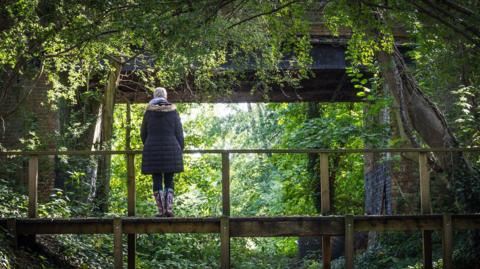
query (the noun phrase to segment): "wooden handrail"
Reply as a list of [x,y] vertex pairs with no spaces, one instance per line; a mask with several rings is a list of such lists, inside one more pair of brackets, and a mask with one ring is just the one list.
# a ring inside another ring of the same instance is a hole
[[[412,231],[431,230],[444,231],[444,225],[449,226],[446,232],[452,233],[448,230],[463,230],[480,229],[480,214],[433,214],[429,215],[391,215],[387,216],[371,215],[343,216],[291,216],[269,217],[228,217],[230,231],[229,237],[276,237],[299,236],[319,236],[323,235],[338,236],[345,234],[345,219],[351,217],[354,223],[354,232],[361,232]],[[11,221],[15,221],[17,235],[42,234],[113,234],[113,223],[115,219],[121,219],[122,234],[191,233],[221,233],[221,223],[223,216],[215,217],[181,217],[169,218],[135,217],[80,218],[0,218],[0,226],[7,227]]]
[[[188,154],[220,154],[224,153],[233,154],[298,154],[311,153],[344,154],[367,153],[401,153],[416,152],[420,153],[437,152],[480,152],[480,147],[473,147],[469,148],[400,148],[356,149],[192,149],[184,150],[183,153]],[[143,153],[141,149],[137,149],[133,150],[95,150],[97,151],[85,150],[45,151],[0,151],[0,156],[26,156],[61,155],[118,155],[133,154],[135,155]]]

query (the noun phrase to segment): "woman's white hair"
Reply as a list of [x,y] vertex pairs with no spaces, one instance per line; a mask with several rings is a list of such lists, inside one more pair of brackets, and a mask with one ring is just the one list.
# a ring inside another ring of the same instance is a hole
[[156,89],[155,87],[154,94],[154,98],[163,98],[167,99],[167,92],[165,88],[161,87],[157,87]]

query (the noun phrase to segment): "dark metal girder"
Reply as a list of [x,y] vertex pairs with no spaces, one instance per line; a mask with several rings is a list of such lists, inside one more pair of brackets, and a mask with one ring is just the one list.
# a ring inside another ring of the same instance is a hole
[[[322,102],[356,102],[364,100],[356,95],[357,91],[353,86],[345,72],[347,64],[345,57],[345,46],[337,44],[314,44],[311,52],[312,60],[311,70],[314,76],[307,79],[302,80],[297,88],[279,85],[272,85],[270,91],[251,91],[258,82],[252,74],[253,70],[240,82],[238,86],[229,91],[220,89],[215,92],[206,92],[191,86],[195,83],[189,83],[189,87],[181,87],[168,89],[170,102],[214,102],[225,103],[248,102],[305,102],[309,101]],[[121,103],[129,101],[135,103],[143,103],[148,102],[151,98],[151,90],[149,90],[140,83],[140,79],[136,77],[131,67],[127,66],[123,70],[125,74],[125,80],[120,83],[117,93],[117,103]],[[286,60],[281,66],[288,68],[288,61]],[[236,69],[234,67],[226,65],[225,68],[229,68]]]

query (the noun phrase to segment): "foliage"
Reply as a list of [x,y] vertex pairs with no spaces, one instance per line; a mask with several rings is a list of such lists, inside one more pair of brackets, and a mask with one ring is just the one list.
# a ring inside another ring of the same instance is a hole
[[[283,148],[363,148],[363,135],[372,136],[370,140],[378,139],[380,129],[375,132],[365,134],[364,129],[361,106],[355,105],[332,104],[320,106],[320,117],[309,119],[298,116],[306,114],[305,107],[293,105],[282,105],[277,107],[275,114],[278,114],[277,128],[283,128],[284,132],[279,143],[276,147]],[[338,156],[339,162],[335,164],[331,162],[330,167],[335,175],[334,188],[335,212],[341,214],[363,212],[363,161],[360,155]],[[281,168],[284,173],[290,175],[283,181],[285,185],[284,189],[290,192],[286,197],[296,197],[300,199],[305,199],[304,193],[309,193],[318,183],[318,179],[305,172],[307,161],[307,156],[274,156],[275,165]],[[302,202],[295,199],[289,202],[292,209],[297,210],[294,214],[301,214],[305,209],[300,206]],[[311,199],[316,199],[315,193],[310,192]],[[310,209],[308,213],[313,213],[318,211]],[[295,187],[299,182],[301,187]],[[303,176],[298,179],[298,175]]]
[[[82,2],[66,0],[50,1],[8,1],[1,10],[3,24],[0,30],[0,62],[2,78],[0,82],[2,92],[7,92],[13,87],[12,78],[22,77],[24,71],[30,70],[37,74],[44,73],[53,86],[49,97],[54,105],[63,100],[74,104],[78,101],[76,97],[79,89],[86,89],[85,94],[96,94],[99,90],[97,82],[104,83],[109,71],[120,65],[134,70],[147,89],[158,83],[170,88],[180,85],[197,88],[207,96],[220,91],[225,92],[238,83],[238,79],[254,69],[258,81],[253,88],[266,91],[272,83],[295,85],[302,78],[308,76],[307,67],[311,60],[309,56],[310,43],[306,34],[308,30],[307,23],[302,18],[305,11],[303,4],[283,1],[181,1],[159,4],[155,1],[93,1]],[[279,62],[296,68],[279,70]],[[287,53],[291,59],[284,60]]]
[[[310,45],[306,15],[315,1],[177,1],[159,4],[158,0],[105,1],[7,1],[0,9],[0,95],[17,89],[15,82],[45,74],[52,86],[49,101],[65,114],[60,133],[53,136],[61,149],[85,149],[86,137],[95,123],[102,88],[109,73],[118,65],[136,70],[141,84],[148,89],[158,84],[171,88],[180,87],[199,89],[201,95],[227,94],[243,79],[255,74],[252,90],[268,91],[272,84],[297,87],[299,80],[310,75],[308,71]],[[375,55],[381,51],[392,52],[396,27],[401,26],[414,44],[404,43],[410,67],[422,90],[440,106],[462,146],[479,146],[479,69],[478,39],[465,24],[475,28],[476,16],[460,14],[456,8],[447,18],[463,29],[462,38],[456,38],[456,30],[425,12],[428,1],[353,1],[339,0],[326,3],[323,20],[335,34],[347,26],[353,34],[347,45],[348,76],[368,105],[368,112],[363,104],[347,104],[319,105],[318,115],[309,117],[308,104],[269,104],[213,105],[181,104],[179,110],[184,120],[187,148],[360,148],[366,145],[377,146],[396,145],[396,141],[387,141],[389,126],[364,124],[363,120],[394,104],[385,94]],[[312,160],[318,169],[318,160],[301,154],[248,155],[235,153],[231,158],[232,213],[237,216],[268,215],[318,215],[318,170],[308,168]],[[209,235],[149,235],[138,238],[138,268],[218,268],[218,237]],[[185,155],[186,171],[175,178],[176,200],[175,213],[179,216],[217,216],[221,214],[220,155]],[[85,216],[90,214],[89,195],[91,191],[89,169],[95,158],[61,158],[58,162],[66,180],[65,191],[56,193],[48,203],[39,205],[39,215],[53,217]],[[300,267],[302,262],[295,259],[296,243],[294,238],[266,239],[247,238],[233,240],[232,247],[236,268],[265,268]],[[332,154],[329,165],[334,184],[335,214],[363,214],[363,161],[360,155],[337,156]],[[418,268],[419,249],[418,234],[382,236],[377,244],[358,257],[359,268]],[[59,236],[68,255],[77,256],[81,264],[94,268],[111,263],[111,236]],[[112,160],[112,173],[109,215],[126,215],[126,175],[125,156],[115,155]],[[21,189],[1,180],[0,185],[0,216],[26,216],[26,198]],[[150,217],[155,213],[150,177],[137,172],[137,215]],[[113,149],[124,149],[126,141],[125,106],[116,106]],[[35,115],[27,115],[29,135],[21,139],[25,149],[40,149],[47,144],[36,134]],[[139,132],[144,106],[133,104],[131,148],[142,148]],[[16,166],[2,165],[2,178],[15,177]],[[457,1],[461,7],[476,11],[479,5],[471,1]],[[0,266],[6,264],[6,252],[0,249]],[[311,259],[302,265],[314,269],[319,264]],[[140,171],[141,157],[135,159],[136,171]],[[458,260],[469,250],[455,252]],[[480,158],[473,156],[473,164],[478,167]],[[450,1],[432,3],[437,8]],[[465,191],[472,195],[477,194],[473,188]],[[341,258],[333,264],[343,266]],[[119,80],[120,85],[127,87],[127,82]]]
[[[461,145],[476,146],[479,132],[477,121],[479,117],[478,102],[480,95],[478,88],[480,82],[479,71],[480,65],[476,64],[479,60],[478,45],[480,36],[461,30],[465,27],[473,31],[478,27],[478,17],[472,15],[479,8],[478,4],[470,1],[456,1],[453,5],[447,5],[443,2],[394,1],[389,3],[382,1],[330,1],[325,8],[325,22],[333,32],[338,33],[344,26],[352,30],[352,38],[348,41],[347,56],[351,65],[348,70],[352,81],[360,91],[360,95],[365,95],[365,84],[361,80],[361,73],[369,73],[373,75],[369,80],[373,87],[367,89],[368,94],[382,89],[377,86],[382,84],[375,55],[380,51],[391,52],[394,45],[401,46],[401,51],[407,56],[406,60],[422,91],[428,95],[445,114],[449,127],[453,130]],[[408,39],[402,39],[402,32],[406,33]],[[473,13],[458,13],[459,9]],[[400,36],[396,41],[395,33]]]
[[[373,246],[369,246],[368,250],[357,257],[356,264],[358,268],[400,268],[404,269],[417,268],[423,268],[420,262],[422,258],[421,239],[421,234],[417,232],[413,233],[401,233],[389,232],[391,233],[380,234],[376,235],[379,236]],[[442,244],[438,238],[434,237],[433,243],[434,245],[434,260],[438,260],[441,253],[438,252],[438,246]],[[441,263],[435,262],[435,268],[442,268]]]
[[[88,268],[104,268],[104,264],[110,264],[112,261],[108,254],[101,253],[109,253],[109,248],[113,243],[111,236],[87,236],[59,235],[55,237],[61,245],[63,255],[70,257],[79,265],[88,266]],[[55,265],[50,263],[46,257],[33,253],[24,253],[23,250],[17,250],[10,248],[11,240],[3,231],[0,231],[0,264],[1,268],[13,268],[22,267],[27,263],[32,262],[37,259],[39,263],[37,268],[54,268]],[[27,213],[27,197],[18,192],[18,187],[0,178],[0,218],[21,217],[26,217]],[[38,211],[39,217],[48,218],[60,218],[71,217],[70,204],[70,200],[59,191],[51,196],[48,202],[38,204]],[[24,261],[26,256],[31,257],[30,260]]]
[[[279,105],[251,104],[231,105],[215,105],[177,104],[183,120],[187,148],[302,148],[309,144],[319,148],[326,144],[328,140],[337,141],[333,135],[315,136],[315,132],[321,129],[327,129],[333,132],[343,132],[337,143],[349,147],[362,147],[362,140],[358,136],[363,125],[361,119],[361,106],[339,105],[323,105],[324,115],[306,122],[305,104]],[[307,157],[296,154],[254,155],[248,154],[233,154],[231,158],[231,198],[232,214],[236,216],[274,215],[317,215],[310,186],[314,181],[306,170]],[[186,154],[185,158],[186,170],[175,177],[176,201],[175,211],[178,216],[209,216],[221,214],[220,155],[192,155]],[[211,240],[197,240],[195,235],[163,235],[161,236],[147,236],[139,243],[140,263],[147,267],[159,266],[157,261],[162,261],[173,267],[188,267],[187,263],[215,267],[218,261],[218,237]],[[277,238],[266,241],[262,239],[235,239],[233,246],[237,266],[242,268],[259,267],[281,267],[295,262],[296,243],[294,238]],[[336,184],[338,213],[363,213],[363,166],[360,156],[350,156],[342,159]],[[113,156],[113,171],[111,185],[111,198],[112,212],[119,214],[126,214],[126,172],[124,156]],[[137,173],[137,214],[141,216],[152,216],[155,212],[154,202],[151,193],[151,177]],[[117,149],[124,149],[126,140],[126,106],[117,106],[115,113],[115,137],[113,147]],[[139,129],[144,110],[144,105],[132,105],[131,148],[141,148]],[[183,256],[186,248],[191,248],[192,244],[204,252],[212,252],[213,258],[208,260],[198,259],[191,255]],[[159,240],[168,242],[164,248],[155,247],[152,243]],[[141,257],[151,257],[151,253],[155,248],[158,258],[145,260]],[[136,158],[136,170],[140,171],[141,158]],[[270,259],[272,255],[280,258],[274,262]],[[334,125],[335,120],[345,125]],[[170,239],[174,241],[176,245],[170,245]],[[343,169],[349,166],[355,169]]]

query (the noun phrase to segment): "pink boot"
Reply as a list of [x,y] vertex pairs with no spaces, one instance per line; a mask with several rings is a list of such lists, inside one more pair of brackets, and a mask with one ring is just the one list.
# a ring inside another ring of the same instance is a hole
[[168,217],[174,217],[173,210],[173,203],[174,193],[173,189],[169,188],[168,188],[166,192],[166,209],[165,216]]
[[165,196],[163,191],[162,190],[160,191],[154,192],[153,195],[155,199],[157,208],[158,210],[158,214],[155,215],[158,217],[164,217],[166,212],[165,203]]

